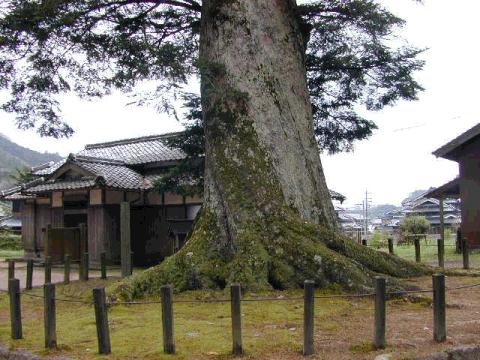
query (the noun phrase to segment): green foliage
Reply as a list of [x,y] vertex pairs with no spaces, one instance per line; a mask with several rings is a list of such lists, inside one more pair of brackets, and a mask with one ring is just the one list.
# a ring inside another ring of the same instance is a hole
[[175,192],[184,195],[199,195],[203,194],[204,182],[204,163],[205,141],[202,119],[201,101],[199,97],[193,94],[183,94],[184,105],[188,110],[184,123],[185,131],[177,136],[166,140],[167,145],[180,149],[188,156],[176,166],[170,168],[168,173],[163,176],[156,184],[156,190],[160,192]]
[[410,215],[405,217],[400,224],[400,229],[401,233],[404,237],[410,235],[427,234],[430,228],[430,224],[428,220],[423,216],[414,215]]
[[356,112],[355,107],[362,103],[368,110],[378,110],[399,100],[416,100],[418,93],[422,88],[412,76],[415,71],[422,69],[424,62],[417,59],[422,50],[407,46],[392,47],[392,38],[399,38],[394,34],[406,23],[388,11],[376,0],[332,0],[330,1],[317,1],[312,4],[302,6],[299,10],[311,30],[306,56],[306,63],[314,116],[316,136],[323,149],[333,152],[352,149],[353,141],[369,137],[376,126],[372,121],[364,118]]
[[28,167],[22,167],[20,168],[16,168],[14,172],[9,175],[10,179],[14,181],[17,185],[23,184],[31,181],[34,179],[34,175],[32,173],[31,169]]
[[22,241],[21,236],[7,231],[0,230],[0,250],[21,250],[23,249],[23,245]]
[[[153,1],[141,0],[137,1],[83,0],[74,1],[52,0],[39,2],[35,0],[6,0],[0,18],[0,86],[11,90],[11,100],[3,104],[3,109],[17,114],[17,123],[20,128],[36,128],[40,134],[57,137],[71,135],[73,130],[60,116],[58,94],[71,92],[89,98],[107,95],[113,88],[134,93],[139,83],[153,80],[157,85],[154,91],[147,93],[136,92],[136,102],[140,105],[150,104],[161,110],[171,110],[170,95],[178,93],[189,77],[198,75],[201,62],[198,58],[199,30],[202,4],[200,0]],[[378,110],[399,100],[415,100],[422,89],[412,75],[423,67],[423,62],[417,59],[420,50],[402,43],[396,35],[405,22],[384,8],[379,0],[324,0],[297,7],[298,20],[304,36],[305,60],[314,118],[315,132],[320,148],[333,152],[352,149],[354,141],[368,138],[377,125],[355,112],[360,104],[371,110]],[[216,6],[231,6],[229,2],[222,2]]]
[[369,245],[375,248],[384,248],[388,246],[388,232],[384,231],[374,231],[369,241]]

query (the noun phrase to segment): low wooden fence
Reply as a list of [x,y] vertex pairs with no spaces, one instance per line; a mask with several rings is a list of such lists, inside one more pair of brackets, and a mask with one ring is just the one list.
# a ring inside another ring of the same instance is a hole
[[[437,246],[437,251],[438,265],[441,269],[445,267],[445,242],[441,239],[437,239],[437,244],[427,244],[424,246]],[[470,247],[468,239],[463,239],[461,248],[462,254],[463,269],[467,270],[470,269]],[[417,236],[414,240],[415,257],[415,261],[419,264],[422,260],[421,253],[421,247],[420,240]],[[388,238],[388,252],[392,255],[396,255],[394,249],[394,243],[393,238]],[[369,246],[366,240],[362,240],[362,244],[365,246]]]
[[[71,268],[72,264],[77,263],[79,266],[79,280],[88,281],[90,276],[89,255],[88,253],[84,253],[79,261],[72,261],[70,255],[66,255],[63,262],[52,262],[50,257],[46,257],[44,264],[44,283],[47,284],[52,282],[52,266],[57,265],[63,266],[64,272],[64,277],[63,284],[69,284],[71,280]],[[26,286],[25,285],[26,290],[31,290],[33,287],[34,260],[30,259],[26,261]],[[106,254],[101,252],[100,264],[101,279],[107,279],[107,267]],[[8,279],[15,278],[15,260],[7,259],[8,267]]]
[[172,285],[161,286],[161,301],[108,302],[106,296],[104,287],[93,288],[93,301],[87,301],[77,298],[63,298],[55,296],[55,284],[45,283],[43,287],[43,295],[32,294],[29,290],[21,291],[18,278],[10,278],[8,291],[10,306],[11,335],[12,339],[23,339],[21,307],[21,297],[26,296],[43,299],[44,305],[45,348],[53,348],[57,346],[56,323],[56,302],[72,302],[93,305],[96,322],[98,349],[98,354],[108,354],[112,353],[108,316],[108,308],[113,306],[126,305],[130,306],[150,304],[157,304],[161,306],[163,334],[163,349],[166,354],[174,354],[176,350],[174,331],[174,322],[173,307],[175,303],[196,303],[227,302],[231,303],[232,345],[232,352],[236,355],[242,355],[243,351],[241,306],[245,302],[303,301],[304,314],[303,319],[303,355],[311,355],[315,353],[314,338],[315,299],[347,298],[374,298],[374,329],[373,344],[378,350],[386,347],[386,311],[388,298],[423,293],[433,293],[433,337],[436,342],[444,342],[446,338],[446,291],[465,289],[480,287],[480,284],[450,288],[446,288],[444,274],[434,274],[432,278],[433,289],[423,289],[411,291],[388,291],[385,277],[376,277],[374,285],[375,292],[370,293],[335,295],[314,295],[315,282],[307,280],[304,284],[304,297],[276,298],[242,298],[241,284],[231,284],[230,289],[230,299],[200,300],[187,300],[183,299],[175,300]]

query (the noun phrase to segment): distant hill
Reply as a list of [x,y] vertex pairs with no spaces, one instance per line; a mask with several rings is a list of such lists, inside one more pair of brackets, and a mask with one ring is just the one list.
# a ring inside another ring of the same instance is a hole
[[13,142],[4,135],[0,133],[0,189],[4,189],[13,184],[13,182],[8,176],[18,168],[37,166],[52,161],[58,161],[63,158],[58,154],[46,153],[42,153],[28,149]]
[[[369,219],[371,219],[382,218],[387,212],[400,209],[401,208],[391,204],[383,204],[379,205],[374,205],[368,208],[369,216],[368,214]],[[347,212],[351,213],[358,214],[363,216],[363,210],[361,209],[357,209],[353,210],[350,210]]]

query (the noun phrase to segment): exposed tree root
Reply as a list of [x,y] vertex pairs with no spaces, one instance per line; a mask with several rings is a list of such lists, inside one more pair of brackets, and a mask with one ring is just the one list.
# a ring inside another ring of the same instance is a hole
[[305,222],[288,210],[283,214],[272,219],[260,218],[251,221],[247,231],[242,232],[236,244],[227,246],[218,241],[219,233],[214,214],[207,210],[202,213],[188,242],[178,253],[168,258],[162,263],[128,279],[115,289],[115,295],[124,299],[138,298],[147,295],[159,294],[161,285],[172,284],[177,291],[205,288],[220,289],[231,283],[238,282],[249,290],[278,289],[301,287],[306,279],[313,279],[318,287],[338,286],[349,291],[367,292],[372,290],[373,276],[380,274],[388,275],[390,286],[396,289],[405,289],[409,287],[400,279],[430,274],[432,269],[357,244],[339,233],[334,233],[319,226]]

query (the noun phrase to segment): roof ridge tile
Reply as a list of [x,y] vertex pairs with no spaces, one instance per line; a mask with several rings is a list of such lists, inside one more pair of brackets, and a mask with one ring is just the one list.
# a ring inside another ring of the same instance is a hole
[[138,137],[112,141],[100,143],[89,144],[85,145],[85,150],[97,149],[102,148],[111,147],[121,145],[125,145],[138,143],[143,142],[150,141],[167,138],[179,135],[184,132],[172,132],[168,133]]

